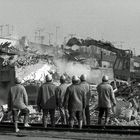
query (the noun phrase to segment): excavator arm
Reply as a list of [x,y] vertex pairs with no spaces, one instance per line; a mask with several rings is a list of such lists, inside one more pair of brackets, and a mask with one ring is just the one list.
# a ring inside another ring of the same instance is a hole
[[[140,75],[140,70],[135,70],[134,66],[134,62],[139,64],[139,69],[140,67],[140,61],[138,62],[139,59],[134,59],[133,54],[131,50],[123,50],[115,47],[112,43],[108,42],[98,41],[91,38],[87,39],[84,40],[84,39],[71,38],[67,43],[67,46],[71,46],[70,47],[74,45],[83,46],[96,46],[102,49],[104,49],[112,52],[116,54],[116,59],[113,66],[114,77],[118,79],[128,81],[132,80],[136,80],[140,81],[140,76],[137,75]],[[102,55],[102,50],[101,52],[101,57]],[[102,57],[101,58],[102,60]]]

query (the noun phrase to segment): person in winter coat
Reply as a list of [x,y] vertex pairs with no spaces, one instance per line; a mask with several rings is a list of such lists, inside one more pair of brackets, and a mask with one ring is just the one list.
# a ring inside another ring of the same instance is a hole
[[20,79],[16,78],[15,79],[15,85],[11,87],[8,95],[8,107],[9,111],[12,111],[13,116],[13,120],[15,128],[16,133],[17,132],[19,131],[18,126],[18,118],[19,114],[25,115],[24,116],[24,125],[25,127],[29,127],[28,121],[29,115],[28,102],[28,98],[27,93],[24,87],[24,86],[21,85],[21,83]]
[[70,123],[70,127],[73,128],[75,118],[77,118],[78,122],[78,125],[80,129],[82,128],[83,118],[83,110],[85,109],[86,101],[85,93],[84,91],[79,84],[80,79],[76,76],[73,76],[72,79],[72,85],[69,86],[66,91],[66,96],[64,101],[64,105],[67,109],[68,108],[69,113],[70,117],[69,119]]
[[46,83],[42,84],[40,88],[39,87],[39,91],[37,101],[37,105],[40,111],[42,108],[43,112],[43,117],[42,122],[43,120],[43,125],[46,129],[47,125],[47,117],[48,113],[50,114],[51,122],[52,127],[54,127],[55,123],[55,116],[56,102],[55,93],[56,87],[53,83],[52,81],[52,77],[50,74],[46,76]]
[[89,102],[91,97],[90,86],[87,82],[86,79],[86,75],[84,74],[83,73],[80,77],[81,82],[80,85],[85,91],[86,97],[86,106],[84,112],[84,121],[83,119],[84,123],[85,124],[90,125],[90,115],[89,106]]
[[56,89],[56,104],[59,109],[60,113],[61,119],[62,124],[67,124],[68,122],[68,116],[67,112],[64,108],[63,104],[66,91],[66,90],[68,86],[66,83],[66,78],[63,74],[60,78],[60,84]]
[[112,86],[109,84],[109,80],[108,76],[103,76],[102,81],[102,83],[97,86],[98,98],[99,116],[98,114],[98,124],[101,124],[102,118],[105,112],[105,123],[104,123],[105,125],[108,124],[109,119],[110,111],[112,107],[112,103],[114,107],[116,105],[116,101],[113,90]]

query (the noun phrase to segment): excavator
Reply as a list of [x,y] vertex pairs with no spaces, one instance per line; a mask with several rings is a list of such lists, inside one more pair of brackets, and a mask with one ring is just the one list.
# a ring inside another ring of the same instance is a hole
[[[72,38],[67,42],[67,46],[79,45],[84,46],[94,46],[92,45],[99,47],[99,48],[107,50],[116,54],[116,59],[113,66],[114,79],[116,79],[130,82],[131,81],[135,81],[140,82],[140,57],[136,56],[134,56],[132,51],[130,50],[125,50],[117,48],[111,43],[109,42],[98,41],[90,38],[90,39],[83,40],[83,39]],[[102,57],[102,50],[101,52],[101,59]]]

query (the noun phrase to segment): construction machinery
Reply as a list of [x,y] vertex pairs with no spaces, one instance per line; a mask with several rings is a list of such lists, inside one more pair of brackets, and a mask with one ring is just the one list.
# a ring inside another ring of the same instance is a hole
[[132,51],[130,50],[125,50],[117,48],[111,43],[109,42],[98,41],[90,38],[85,40],[81,39],[80,40],[76,38],[73,38],[69,40],[67,44],[69,46],[77,45],[86,46],[96,46],[100,48],[101,48],[101,60],[102,62],[103,50],[107,50],[116,54],[116,59],[113,66],[114,78],[117,79],[127,81],[136,81],[140,82],[140,57],[138,57],[134,56]]

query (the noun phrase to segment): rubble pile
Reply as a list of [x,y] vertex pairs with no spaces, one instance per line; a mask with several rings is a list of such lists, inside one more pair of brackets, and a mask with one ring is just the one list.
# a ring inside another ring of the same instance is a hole
[[49,63],[50,64],[54,64],[53,59],[51,59],[51,56],[46,55],[32,54],[27,54],[29,55],[18,56],[20,57],[16,60],[15,65],[19,68],[23,66],[33,65],[39,63],[39,61],[43,61]]
[[32,65],[38,63],[39,61],[38,57],[33,55],[34,56],[28,56],[20,57],[16,62],[16,66],[19,67],[30,65]]

